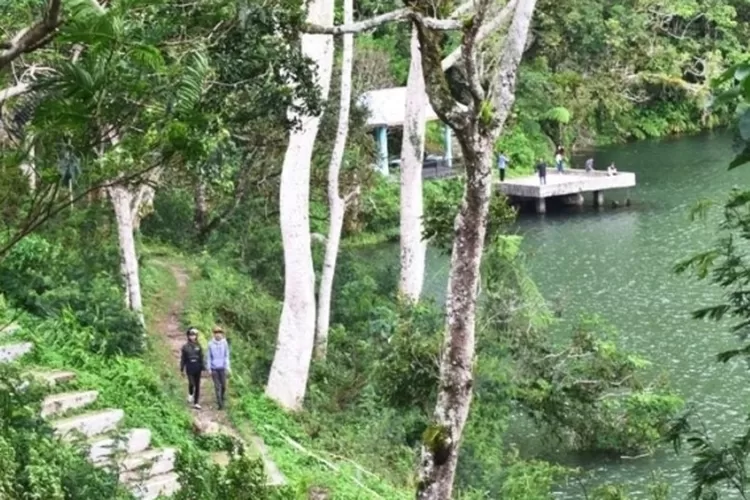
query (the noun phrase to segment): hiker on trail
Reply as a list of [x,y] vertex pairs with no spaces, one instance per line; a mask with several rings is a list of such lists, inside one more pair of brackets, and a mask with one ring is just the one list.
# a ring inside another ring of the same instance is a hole
[[546,170],[547,166],[543,159],[540,158],[536,166],[536,169],[538,172],[539,177],[540,181],[540,185],[545,184],[546,186]]
[[594,162],[593,158],[590,158],[586,160],[585,165],[585,172],[588,173],[593,171],[594,169]]
[[208,343],[208,368],[214,384],[216,395],[216,400],[219,410],[224,409],[227,374],[230,373],[230,357],[229,346],[224,336],[224,332],[222,328],[217,326],[213,330],[214,338]]
[[504,151],[500,151],[497,161],[497,165],[499,170],[500,176],[500,181],[503,182],[505,178],[505,174],[506,166],[509,162],[509,159],[504,155]]
[[202,409],[199,403],[201,375],[205,367],[202,348],[197,339],[198,330],[192,327],[187,330],[187,341],[183,346],[181,352],[180,371],[188,380],[188,404],[192,404],[195,409]]

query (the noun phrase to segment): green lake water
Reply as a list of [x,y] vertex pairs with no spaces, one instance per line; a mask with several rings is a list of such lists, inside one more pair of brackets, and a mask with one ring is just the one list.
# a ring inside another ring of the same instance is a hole
[[[745,430],[745,416],[750,413],[750,371],[744,363],[717,364],[716,353],[739,345],[724,325],[692,320],[691,311],[720,299],[719,289],[686,276],[675,276],[671,270],[675,262],[711,245],[721,213],[714,211],[705,222],[690,222],[689,211],[700,199],[724,200],[731,187],[750,183],[750,166],[727,172],[727,165],[733,156],[729,134],[708,134],[663,141],[646,141],[598,150],[574,161],[580,166],[587,156],[593,156],[598,170],[614,161],[620,170],[636,172],[638,185],[627,192],[605,192],[606,208],[595,210],[588,196],[584,207],[550,208],[547,214],[522,213],[515,230],[523,236],[530,271],[544,297],[563,306],[563,321],[572,321],[582,313],[596,313],[617,328],[621,347],[637,352],[652,361],[654,370],[664,373],[689,404],[694,404],[711,433],[723,440]],[[673,486],[671,498],[684,499],[691,486],[687,470],[692,462],[688,454],[677,455],[670,449],[660,450],[650,457],[634,460],[608,459],[575,456],[542,442],[523,424],[521,429],[511,429],[510,441],[526,455],[541,454],[587,470],[592,476],[587,485],[611,482],[628,484],[635,499],[646,499],[653,472]],[[425,294],[443,302],[450,259],[434,249],[428,250]],[[397,244],[367,251],[370,257],[397,270],[398,261]],[[580,485],[560,486],[557,499],[584,499]],[[622,200],[628,195],[632,201],[631,207],[610,208],[610,200]]]
[[[532,276],[545,297],[562,302],[565,319],[583,312],[598,313],[620,331],[619,343],[625,348],[642,354],[654,363],[654,367],[667,373],[671,382],[687,401],[695,405],[711,432],[721,440],[743,430],[745,417],[750,411],[750,372],[744,363],[719,364],[715,360],[716,353],[738,344],[724,325],[693,320],[689,314],[692,310],[714,302],[720,297],[718,289],[685,276],[676,276],[670,271],[675,262],[711,245],[720,215],[717,209],[705,223],[689,221],[689,210],[701,199],[724,200],[730,187],[749,184],[750,167],[728,172],[726,166],[732,157],[731,138],[723,133],[659,142],[642,142],[596,151],[593,156],[599,169],[614,160],[620,170],[636,172],[637,187],[629,191],[634,205],[627,208],[596,210],[588,206],[582,211],[571,210],[539,216],[529,214],[521,217],[518,230],[523,236]],[[663,450],[651,457],[637,460],[599,460],[566,458],[594,473],[594,482],[610,481],[629,484],[636,498],[646,498],[646,488],[653,471],[659,471],[662,479],[674,485],[671,498],[684,498],[691,485],[687,471],[691,461],[688,455],[676,456],[672,450]],[[579,488],[562,491],[561,498],[583,498]],[[610,199],[622,199],[626,193],[612,193]]]

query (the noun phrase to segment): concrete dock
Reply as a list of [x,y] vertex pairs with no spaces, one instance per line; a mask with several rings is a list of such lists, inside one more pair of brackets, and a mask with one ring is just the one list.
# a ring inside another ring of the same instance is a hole
[[603,192],[607,190],[628,188],[636,186],[636,178],[634,173],[628,172],[619,172],[615,175],[609,176],[606,171],[597,171],[587,172],[581,169],[566,169],[562,174],[557,172],[552,168],[547,169],[546,184],[541,184],[538,175],[534,175],[506,180],[498,184],[498,189],[512,199],[529,200],[535,201],[537,213],[546,213],[546,198],[565,197],[575,204],[583,204],[583,192],[594,192],[594,206],[602,206],[604,202]]

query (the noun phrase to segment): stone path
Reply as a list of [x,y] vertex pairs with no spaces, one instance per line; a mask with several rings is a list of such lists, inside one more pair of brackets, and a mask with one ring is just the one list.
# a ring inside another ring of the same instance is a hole
[[[120,409],[86,410],[98,397],[98,391],[56,392],[59,388],[76,377],[74,372],[55,370],[51,371],[31,371],[27,373],[28,377],[46,384],[51,392],[42,403],[41,416],[49,420],[57,435],[66,440],[82,439],[88,449],[89,458],[95,465],[114,469],[119,475],[119,479],[130,488],[137,499],[153,500],[161,496],[170,496],[180,489],[179,478],[174,472],[176,450],[172,448],[153,449],[150,445],[151,433],[148,429],[122,430],[120,424],[124,417],[124,411]],[[17,328],[0,330],[0,363],[14,363],[34,348],[32,343],[14,341],[13,336]]]

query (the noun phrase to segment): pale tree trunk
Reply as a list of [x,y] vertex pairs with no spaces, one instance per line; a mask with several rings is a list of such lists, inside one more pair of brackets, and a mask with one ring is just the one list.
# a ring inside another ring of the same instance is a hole
[[[340,196],[339,181],[339,176],[344,156],[348,136],[351,98],[353,55],[353,34],[343,35],[343,49],[342,53],[340,103],[338,127],[328,172],[328,194],[330,221],[323,267],[318,296],[317,329],[315,339],[314,354],[316,359],[321,360],[326,358],[327,350],[333,283],[347,201],[355,193],[350,193],[345,200]],[[344,23],[350,23],[353,19],[353,0],[344,0]]]
[[[481,29],[481,14],[477,14],[475,21],[477,25],[466,30],[463,42],[463,65],[472,97],[471,115],[468,123],[453,111],[459,107],[437,86],[429,89],[431,101],[437,112],[443,115],[454,130],[461,146],[467,176],[463,200],[455,222],[455,237],[453,245],[446,305],[446,333],[441,359],[438,398],[433,417],[433,423],[425,435],[418,472],[419,480],[416,497],[420,500],[450,500],[463,430],[468,416],[473,393],[473,368],[475,352],[475,321],[480,269],[486,230],[491,191],[491,168],[494,144],[500,134],[514,101],[516,74],[525,46],[536,0],[518,0],[511,25],[503,45],[496,74],[490,75],[492,97],[494,108],[491,118],[483,112],[487,96],[481,85],[477,55],[474,51],[477,32]],[[437,70],[428,63],[425,72],[430,68],[433,72]],[[437,46],[433,44],[433,54],[437,53]]]
[[120,270],[125,290],[125,304],[127,308],[137,314],[141,323],[145,325],[143,311],[138,262],[135,240],[135,233],[138,229],[143,218],[153,210],[153,203],[155,195],[155,185],[161,174],[162,169],[158,168],[153,171],[139,184],[135,186],[129,186],[123,183],[114,183],[106,188],[114,210],[118,236],[120,255]]
[[194,221],[196,233],[200,234],[206,225],[208,220],[208,206],[205,177],[200,172],[199,177],[194,189],[194,200],[195,206]]
[[[400,227],[400,276],[399,289],[401,296],[412,302],[417,302],[420,298],[424,280],[427,245],[423,237],[424,228],[423,223],[424,212],[423,205],[423,182],[422,173],[426,126],[426,108],[428,100],[424,78],[417,30],[413,28],[410,56],[411,60],[407,82],[406,97],[401,156]],[[506,9],[481,27],[477,35],[477,43],[482,42],[498,29],[508,17],[510,9]],[[459,47],[442,60],[441,66],[443,70],[449,69],[461,59],[461,48]],[[452,17],[461,17],[470,6],[472,2],[466,2],[455,11]]]
[[[29,149],[27,157],[22,162],[20,165],[20,170],[27,179],[29,184],[29,188],[31,192],[35,192],[37,187],[38,177],[35,164],[35,148],[32,144]],[[33,142],[33,138],[29,138],[30,142]]]
[[427,100],[417,28],[413,28],[411,43],[411,59],[406,90],[406,99],[401,153],[400,220],[400,275],[399,290],[403,298],[416,303],[420,297],[424,280],[426,251],[426,243],[423,237],[423,213],[422,172],[425,135],[425,124]]
[[134,236],[133,217],[132,207],[134,199],[134,195],[129,188],[118,183],[107,188],[114,210],[118,235],[121,264],[121,274],[125,288],[125,301],[126,307],[137,314],[142,324],[145,324],[143,314],[142,299],[140,285],[138,263]]
[[[309,219],[309,188],[311,161],[314,145],[320,122],[320,117],[302,116],[300,127],[292,131],[282,167],[280,194],[280,221],[284,253],[285,273],[284,301],[280,322],[276,349],[265,393],[285,409],[300,410],[305,394],[315,335],[315,278],[312,259]],[[333,63],[333,41],[331,35],[316,35],[304,34],[301,41],[303,53],[317,64],[316,76],[324,100],[328,94]],[[333,23],[334,0],[312,0],[308,6],[307,22],[329,26]]]

